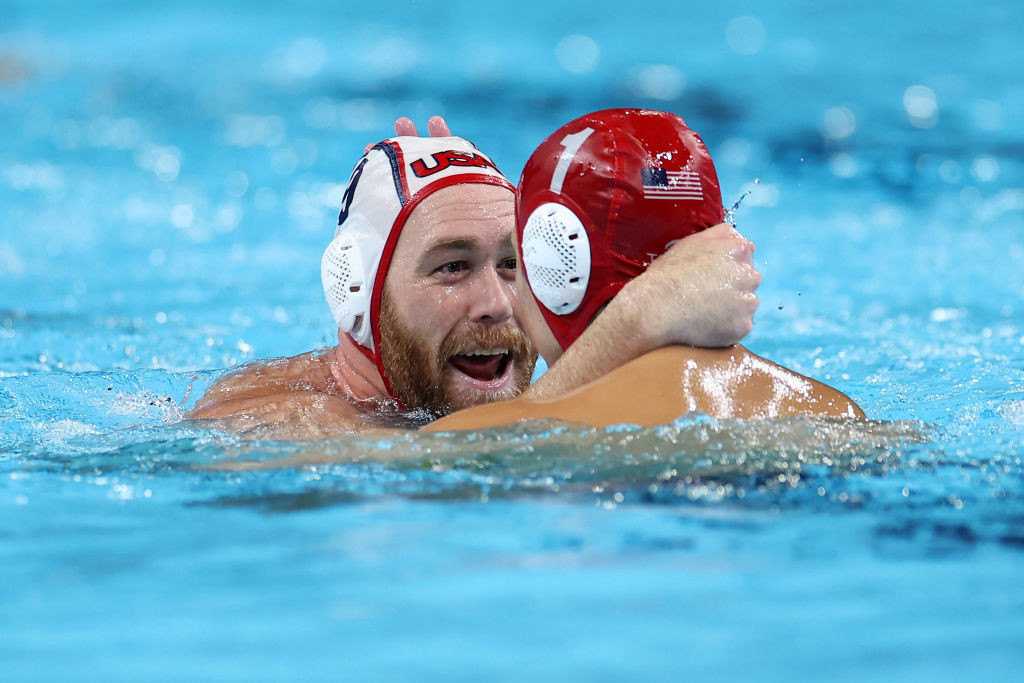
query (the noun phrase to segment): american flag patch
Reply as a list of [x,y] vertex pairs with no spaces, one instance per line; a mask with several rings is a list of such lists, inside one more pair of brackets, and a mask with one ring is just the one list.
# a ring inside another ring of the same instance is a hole
[[689,170],[673,171],[657,168],[643,168],[642,175],[643,194],[645,198],[654,199],[689,200],[702,200],[704,196],[698,172]]

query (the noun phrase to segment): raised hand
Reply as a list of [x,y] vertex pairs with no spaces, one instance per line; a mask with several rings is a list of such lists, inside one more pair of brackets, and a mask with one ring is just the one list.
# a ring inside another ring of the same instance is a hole
[[[451,132],[449,127],[443,117],[435,115],[428,120],[428,130],[429,136],[437,137],[440,136],[451,136]],[[394,129],[397,136],[420,136],[413,121],[407,117],[400,117],[395,122]],[[368,153],[375,143],[365,145],[364,154]]]

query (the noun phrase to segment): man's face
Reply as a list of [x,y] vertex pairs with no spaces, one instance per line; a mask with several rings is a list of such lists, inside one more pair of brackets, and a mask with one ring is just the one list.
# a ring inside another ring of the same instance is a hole
[[511,399],[528,387],[536,356],[515,318],[513,304],[516,298],[516,255],[511,241],[514,225],[513,193],[502,187],[480,184],[458,184],[437,191],[419,204],[410,216],[398,240],[385,281],[380,314],[381,357],[393,390],[407,407],[426,407],[441,414],[483,403]]

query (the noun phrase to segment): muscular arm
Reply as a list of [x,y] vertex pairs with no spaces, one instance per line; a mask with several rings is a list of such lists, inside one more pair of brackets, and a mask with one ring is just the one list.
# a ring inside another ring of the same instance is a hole
[[486,404],[463,410],[441,418],[423,429],[430,431],[444,431],[478,429],[540,418],[582,423],[597,427],[619,424],[664,425],[693,410],[720,419],[756,420],[782,417],[809,416],[865,419],[863,410],[838,390],[760,357],[737,345],[722,350],[670,345],[647,354],[578,389],[553,399],[532,399],[520,397],[510,401]]
[[551,399],[596,379],[649,351],[673,344],[703,347],[725,347],[736,343],[750,332],[757,303],[755,291],[760,282],[760,275],[752,266],[753,245],[730,226],[722,224],[682,240],[653,262],[647,271],[627,284],[585,331],[523,396],[529,399]]

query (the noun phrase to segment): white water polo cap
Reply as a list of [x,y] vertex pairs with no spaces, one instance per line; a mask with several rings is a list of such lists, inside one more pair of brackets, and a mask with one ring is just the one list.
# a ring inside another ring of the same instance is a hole
[[384,372],[379,359],[379,310],[383,284],[397,240],[410,214],[423,199],[442,188],[461,183],[495,184],[515,192],[513,186],[489,158],[468,141],[460,137],[422,137],[402,136],[389,139],[375,145],[360,159],[353,170],[343,197],[336,230],[322,257],[321,273],[324,292],[336,324],[357,343],[371,352],[383,376]]

